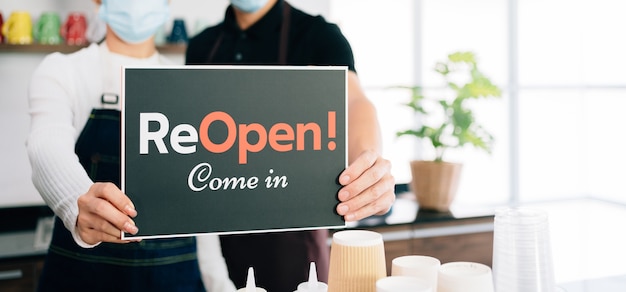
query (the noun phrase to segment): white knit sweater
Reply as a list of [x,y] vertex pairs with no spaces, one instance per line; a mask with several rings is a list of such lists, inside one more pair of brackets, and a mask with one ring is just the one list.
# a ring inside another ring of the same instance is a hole
[[[122,65],[142,66],[165,64],[171,63],[157,53],[148,58],[138,59],[112,53],[108,49],[105,43],[99,45],[93,44],[75,53],[65,55],[58,53],[49,54],[33,73],[29,88],[29,101],[31,120],[31,128],[27,143],[28,154],[31,162],[33,183],[46,203],[63,222],[66,228],[71,231],[74,239],[81,247],[92,247],[81,240],[76,231],[76,222],[78,214],[77,198],[87,192],[93,183],[84,170],[74,152],[74,146],[93,108],[102,108],[101,95],[106,92],[121,95],[121,73]],[[211,291],[235,291],[228,277],[217,236],[198,236],[199,260],[206,286]]]

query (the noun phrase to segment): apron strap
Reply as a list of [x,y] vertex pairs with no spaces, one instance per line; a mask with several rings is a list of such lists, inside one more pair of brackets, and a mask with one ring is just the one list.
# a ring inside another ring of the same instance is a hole
[[207,57],[207,62],[210,63],[212,62],[216,53],[222,42],[224,35],[224,29],[222,28],[214,45],[212,48],[208,58]]
[[117,94],[113,93],[106,93],[106,92],[101,95],[101,103],[103,106],[108,104],[109,105],[117,105],[119,102],[119,97]]
[[290,5],[285,1],[283,4],[283,21],[281,25],[281,33],[279,47],[279,64],[286,65],[287,63],[288,39],[290,23],[291,9]]

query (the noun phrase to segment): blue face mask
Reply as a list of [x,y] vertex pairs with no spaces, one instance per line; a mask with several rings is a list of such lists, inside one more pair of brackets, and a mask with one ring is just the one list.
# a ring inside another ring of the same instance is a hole
[[169,9],[168,0],[103,0],[98,13],[99,17],[110,26],[113,31],[119,38],[128,43],[140,43],[146,41],[151,37],[165,24],[169,17],[170,10]]
[[248,13],[252,13],[257,11],[262,8],[266,3],[267,5],[268,0],[230,0],[231,4],[238,9],[244,12]]

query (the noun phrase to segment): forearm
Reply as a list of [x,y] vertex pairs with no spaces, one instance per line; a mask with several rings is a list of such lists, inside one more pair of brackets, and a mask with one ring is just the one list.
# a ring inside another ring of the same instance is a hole
[[79,196],[87,191],[92,183],[78,162],[76,156],[70,151],[68,154],[67,149],[73,149],[73,146],[65,146],[62,142],[58,142],[59,137],[65,135],[59,131],[39,130],[31,133],[29,138],[27,147],[32,169],[32,179],[35,186],[46,203],[64,223],[65,227],[73,233],[75,228],[76,221],[78,214],[77,200]]
[[46,203],[63,222],[66,228],[74,234],[78,213],[77,198],[88,190],[93,183],[80,164],[74,152],[75,138],[77,131],[72,119],[76,114],[72,109],[73,103],[68,93],[69,86],[60,80],[58,76],[64,76],[63,72],[58,72],[58,64],[55,60],[59,55],[54,55],[46,58],[33,74],[29,89],[30,130],[26,146],[32,169],[32,179],[35,186]]
[[359,84],[355,73],[350,72],[348,76],[348,120],[349,165],[340,176],[339,181],[344,187],[339,191],[338,196],[341,202],[337,207],[338,214],[343,215],[346,221],[353,221],[360,220],[374,214],[383,214],[387,212],[395,200],[394,187],[394,179],[390,172],[391,168],[390,162],[381,156],[382,150],[381,134],[376,112],[374,105],[367,99]]
[[376,110],[373,104],[367,98],[361,88],[355,73],[350,72],[348,82],[348,154],[350,163],[354,161],[360,154],[367,150],[372,150],[376,152],[380,155],[382,151],[381,133]]

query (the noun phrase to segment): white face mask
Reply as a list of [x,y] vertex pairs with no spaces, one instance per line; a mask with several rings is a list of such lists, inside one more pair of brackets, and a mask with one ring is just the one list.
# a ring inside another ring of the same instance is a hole
[[117,36],[126,42],[131,43],[140,43],[146,41],[156,33],[159,28],[165,24],[169,17],[170,12],[169,7],[168,0],[103,0],[98,13],[99,17],[110,26]]
[[263,7],[270,0],[230,0],[231,4],[238,9],[244,12],[248,13],[252,13],[257,11]]

